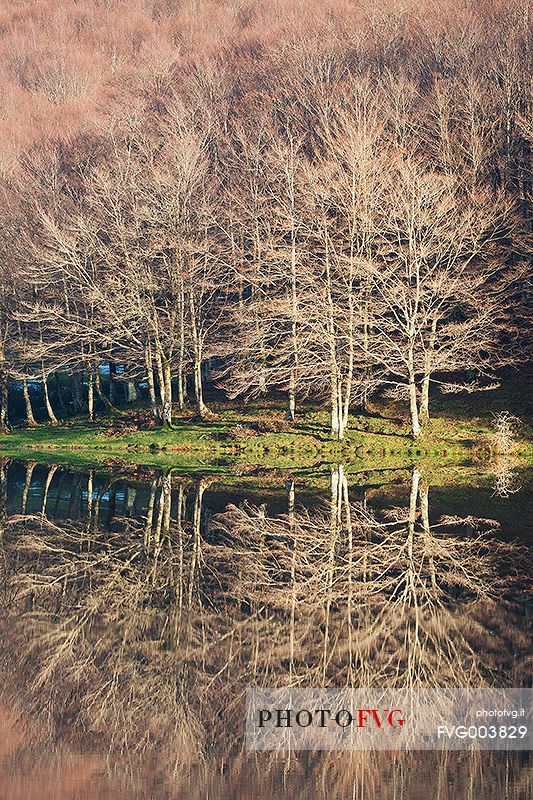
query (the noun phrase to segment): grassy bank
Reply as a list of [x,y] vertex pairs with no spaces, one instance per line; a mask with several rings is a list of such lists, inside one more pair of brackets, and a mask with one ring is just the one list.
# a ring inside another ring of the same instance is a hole
[[[293,426],[285,422],[282,409],[273,402],[266,401],[243,406],[227,404],[213,406],[213,419],[201,422],[186,414],[176,416],[173,430],[153,428],[145,411],[138,408],[129,409],[127,414],[119,417],[103,417],[93,424],[81,419],[74,419],[55,427],[43,425],[33,429],[20,427],[0,437],[0,451],[6,455],[26,457],[31,453],[36,459],[75,462],[104,462],[116,460],[145,465],[193,467],[205,464],[226,469],[229,463],[270,467],[289,468],[296,465],[303,468],[326,462],[356,463],[362,468],[400,468],[414,462],[429,461],[440,465],[465,463],[486,458],[493,427],[491,415],[451,415],[441,408],[441,415],[429,422],[416,443],[410,437],[408,424],[390,408],[377,410],[373,415],[353,415],[345,438],[341,443],[330,438],[327,412],[311,406],[304,408]],[[523,424],[513,454],[521,461],[533,460],[533,445],[530,425]]]

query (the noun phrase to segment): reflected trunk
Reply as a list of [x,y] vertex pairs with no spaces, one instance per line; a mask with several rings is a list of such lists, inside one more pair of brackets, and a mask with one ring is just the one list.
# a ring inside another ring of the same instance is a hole
[[36,464],[35,462],[27,462],[25,466],[26,466],[26,474],[24,487],[22,495],[21,506],[21,514],[27,514],[27,503],[32,480],[34,471]]
[[47,505],[49,490],[54,476],[58,468],[58,465],[51,465],[48,470],[44,487],[42,505],[41,507],[43,516],[46,516]]

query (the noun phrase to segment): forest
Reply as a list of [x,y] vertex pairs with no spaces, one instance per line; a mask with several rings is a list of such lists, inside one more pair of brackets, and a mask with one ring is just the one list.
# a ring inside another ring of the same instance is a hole
[[[0,0],[0,798],[71,800],[279,800],[283,798],[383,800],[531,800],[533,794],[531,652],[533,499],[532,236],[533,163],[531,10],[524,0]],[[416,709],[410,694],[404,738],[374,750],[362,731],[331,749],[302,751],[290,736],[263,753],[246,738],[248,689],[306,689],[361,690],[430,690],[427,734],[416,736]],[[475,734],[424,752],[438,726],[456,724]],[[454,716],[440,700],[447,689],[482,691]],[[517,708],[529,739],[510,734]],[[510,705],[505,689],[525,692]],[[495,719],[473,717],[482,708]]]
[[364,412],[377,397],[403,403],[414,439],[424,430],[436,394],[476,393],[479,403],[513,371],[521,374],[531,353],[531,209],[532,163],[530,15],[524,0],[381,5],[347,2],[250,1],[94,0],[60,3],[33,0],[4,4],[0,19],[1,138],[0,383],[2,432],[10,430],[10,390],[18,386],[24,399],[27,425],[34,426],[37,395],[52,426],[67,413],[110,414],[119,404],[145,398],[158,425],[172,428],[174,415],[189,406],[199,420],[210,420],[209,396],[214,390],[237,402],[273,395],[290,425],[308,400],[328,408],[330,437],[343,440],[354,409]]

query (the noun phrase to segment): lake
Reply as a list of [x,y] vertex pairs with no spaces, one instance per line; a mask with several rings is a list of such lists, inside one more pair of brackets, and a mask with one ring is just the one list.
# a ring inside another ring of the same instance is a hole
[[531,589],[532,472],[524,470],[502,477],[459,467],[450,474],[426,469],[357,471],[357,464],[324,464],[312,470],[235,469],[231,466],[168,472],[124,465],[86,468],[3,459],[0,465],[0,525],[2,532],[1,622],[0,785],[2,800],[128,798],[341,798],[400,800],[504,798],[526,800],[533,794],[531,753],[402,752],[247,753],[243,742],[245,689],[255,686],[342,687],[443,687],[531,686],[533,597]]

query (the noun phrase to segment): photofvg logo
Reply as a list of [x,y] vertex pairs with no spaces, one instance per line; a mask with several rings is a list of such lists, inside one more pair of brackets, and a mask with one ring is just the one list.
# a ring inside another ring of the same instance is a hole
[[[461,750],[525,750],[531,748],[533,728],[531,713],[533,690],[529,689],[277,689],[252,689],[247,692],[246,742],[248,750],[413,750],[436,749]],[[495,719],[504,721],[499,724],[490,724]]]
[[398,735],[406,725],[406,709],[401,703],[388,704],[386,695],[370,691],[367,696],[342,690],[253,690],[248,695],[247,741],[250,749],[353,749],[357,747],[354,740],[363,736],[368,740],[365,748],[372,749],[375,737],[391,737],[397,742]]
[[277,728],[290,728],[294,727],[306,728],[310,726],[327,727],[330,723],[342,728],[353,726],[360,728],[375,727],[380,730],[384,725],[393,728],[403,726],[405,722],[402,709],[382,709],[368,708],[351,710],[344,708],[337,710],[329,708],[323,708],[310,710],[305,708],[295,709],[288,708],[271,710],[266,708],[258,710],[258,727],[262,728],[270,724]]

